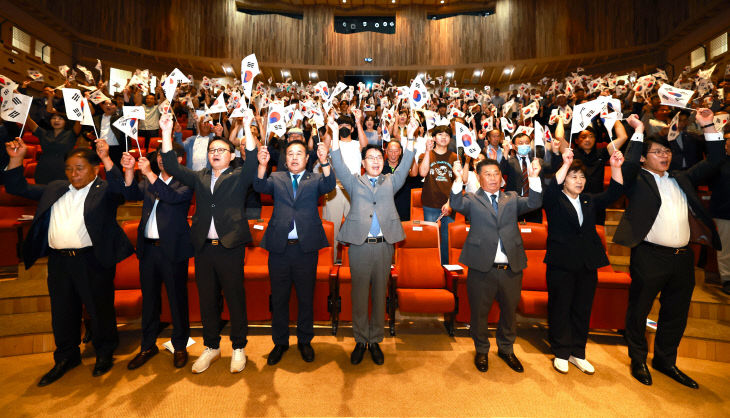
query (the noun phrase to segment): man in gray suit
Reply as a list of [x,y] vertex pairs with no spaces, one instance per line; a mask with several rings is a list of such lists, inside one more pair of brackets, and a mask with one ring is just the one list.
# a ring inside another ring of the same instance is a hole
[[297,346],[305,362],[314,362],[314,351],[310,343],[313,337],[313,301],[319,250],[329,245],[317,208],[319,197],[333,190],[336,184],[335,178],[327,161],[328,150],[325,144],[320,141],[316,154],[322,168],[322,174],[306,170],[309,158],[306,144],[300,140],[293,140],[287,144],[284,150],[286,169],[266,175],[267,167],[270,157],[267,147],[261,145],[258,156],[258,175],[254,182],[254,191],[274,196],[274,210],[261,244],[269,253],[268,263],[272,295],[272,338],[275,345],[267,360],[268,365],[276,365],[289,346],[289,302],[292,283],[295,287],[298,303],[297,328]]
[[[404,240],[405,236],[394,202],[394,195],[404,184],[414,158],[413,134],[418,126],[417,122],[408,125],[408,143],[401,163],[394,174],[381,174],[385,163],[383,150],[375,145],[367,145],[362,151],[362,164],[365,170],[365,175],[353,175],[348,169],[344,161],[340,150],[338,124],[331,119],[328,125],[332,131],[331,157],[334,170],[341,183],[350,196],[351,206],[344,223],[337,236],[338,241],[350,244],[349,255],[352,278],[352,314],[353,332],[356,342],[356,346],[351,356],[351,364],[360,364],[366,349],[370,351],[374,363],[380,365],[384,363],[384,356],[379,346],[384,336],[384,322],[386,289],[394,250],[394,243]],[[372,286],[372,317],[368,321],[368,297]]]
[[496,336],[499,356],[515,371],[523,373],[523,367],[512,350],[516,335],[515,317],[521,290],[522,270],[528,265],[517,220],[520,215],[538,209],[542,203],[542,189],[539,176],[541,167],[539,161],[534,160],[529,175],[530,197],[519,197],[515,191],[500,192],[502,177],[498,161],[486,158],[476,166],[481,188],[475,193],[462,193],[462,168],[458,165],[453,168],[457,179],[451,189],[450,202],[453,209],[478,222],[472,222],[469,233],[464,243],[459,261],[469,267],[467,277],[467,289],[471,312],[471,334],[476,348],[475,365],[479,371],[484,372],[488,369],[487,354],[489,350],[487,316],[494,299],[498,302],[501,312]]

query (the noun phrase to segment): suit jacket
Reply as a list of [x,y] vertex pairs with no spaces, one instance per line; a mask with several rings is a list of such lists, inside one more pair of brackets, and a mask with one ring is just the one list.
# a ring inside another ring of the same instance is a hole
[[579,222],[575,208],[556,181],[551,180],[546,183],[543,199],[543,206],[545,210],[548,223],[547,251],[544,260],[545,264],[554,265],[562,269],[573,271],[583,268],[593,270],[608,265],[609,261],[600,238],[596,231],[596,214],[620,197],[623,189],[622,185],[612,180],[605,192],[594,194],[582,193],[579,197],[583,219],[582,226]]
[[211,219],[215,219],[215,225],[221,244],[227,248],[233,248],[251,242],[251,237],[245,212],[246,193],[253,180],[258,163],[256,150],[246,151],[246,159],[244,165],[235,169],[229,168],[222,172],[216,182],[212,192],[211,188],[212,168],[206,168],[198,171],[194,171],[179,164],[175,152],[171,151],[162,154],[163,165],[168,173],[195,191],[196,199],[196,210],[192,220],[191,236],[195,251],[200,251],[204,245],[210,228]]
[[[613,240],[618,244],[633,248],[644,240],[653,225],[661,205],[661,200],[656,181],[651,173],[641,168],[640,161],[643,143],[631,140],[622,169],[624,181],[624,190],[629,202],[615,233]],[[713,245],[716,250],[721,248],[720,240],[713,222],[708,211],[703,206],[696,192],[696,186],[704,180],[717,173],[724,160],[724,141],[707,141],[707,149],[708,159],[698,163],[686,170],[669,170],[669,175],[676,179],[677,183],[686,196],[691,215],[703,223],[711,232]]]
[[296,197],[294,197],[292,181],[288,171],[281,172],[277,171],[262,179],[256,178],[253,185],[256,192],[273,195],[274,207],[272,215],[260,246],[272,253],[283,253],[286,248],[291,219],[295,221],[300,246],[304,252],[311,252],[316,251],[329,245],[318,211],[318,200],[320,196],[333,190],[336,184],[334,173],[326,176],[320,173],[313,173],[309,171],[303,171],[299,180]]
[[[507,158],[503,158],[500,163],[500,169],[503,175],[506,175],[506,183],[503,191],[514,191],[519,195],[522,188],[522,170],[518,156],[512,155]],[[541,158],[538,158],[542,167],[540,177],[544,179],[544,175],[554,174],[562,163],[562,159],[557,156],[552,156],[549,161]],[[530,162],[535,158],[531,150],[529,157]]]
[[[131,243],[117,222],[116,217],[118,206],[124,202],[123,197],[112,189],[107,182],[97,177],[94,181],[84,202],[84,220],[93,248],[94,254],[99,262],[105,267],[111,268],[134,252]],[[23,166],[5,172],[5,185],[8,193],[39,201],[33,222],[29,230],[23,246],[23,258],[26,268],[30,268],[38,258],[46,256],[49,248],[48,237],[52,205],[69,190],[70,183],[65,180],[57,180],[45,185],[28,184],[23,174]]]
[[350,196],[350,210],[339,232],[337,240],[357,245],[363,244],[366,240],[371,226],[373,213],[377,214],[378,221],[385,241],[393,244],[406,238],[394,201],[394,194],[404,185],[415,155],[415,151],[406,149],[401,162],[394,174],[380,174],[374,188],[366,175],[353,175],[345,164],[339,149],[331,151],[332,165],[339,180]]
[[159,199],[156,211],[156,220],[162,252],[171,260],[177,262],[186,260],[193,256],[193,248],[190,235],[190,227],[187,220],[187,216],[193,193],[191,189],[173,177],[169,185],[159,179],[152,183],[145,177],[140,183],[133,182],[129,187],[125,186],[121,171],[115,166],[107,174],[107,181],[122,194],[127,201],[143,201],[142,214],[137,233],[137,242],[136,249],[138,258],[142,258],[144,254],[144,243],[146,226],[150,218],[156,199]]
[[681,134],[682,147],[680,147],[677,140],[670,141],[670,144],[672,152],[672,158],[670,166],[670,170],[682,170],[682,159],[684,158],[688,168],[696,164],[700,160],[702,155],[701,150],[702,139],[698,137],[698,135],[689,133],[684,130]]
[[459,261],[470,268],[485,272],[492,270],[500,236],[512,272],[521,272],[527,265],[527,260],[517,220],[519,216],[539,208],[542,203],[542,194],[531,190],[528,197],[521,197],[512,191],[499,193],[498,200],[498,215],[494,210],[490,199],[484,190],[480,188],[476,193],[450,193],[450,206],[456,211],[460,212],[472,220],[470,230],[464,243]]

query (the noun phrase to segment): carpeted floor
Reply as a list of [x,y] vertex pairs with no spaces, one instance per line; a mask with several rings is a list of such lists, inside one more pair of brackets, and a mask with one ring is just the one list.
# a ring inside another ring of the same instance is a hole
[[317,355],[314,363],[303,363],[292,337],[292,346],[277,366],[266,366],[266,357],[272,346],[268,328],[252,328],[247,348],[248,362],[243,373],[233,375],[228,371],[231,349],[226,336],[222,341],[223,358],[201,375],[192,375],[190,365],[203,348],[199,328],[192,331],[197,344],[190,347],[191,361],[184,369],[174,369],[169,352],[162,352],[137,371],[128,371],[125,364],[136,354],[139,334],[137,330],[122,331],[114,368],[105,376],[96,379],[90,375],[95,360],[91,345],[84,352],[83,365],[74,369],[56,383],[44,388],[35,387],[38,379],[53,366],[51,353],[0,358],[0,409],[2,416],[126,417],[143,416],[410,416],[699,416],[730,416],[730,364],[682,358],[677,365],[700,384],[700,390],[685,388],[657,372],[653,372],[654,385],[646,388],[630,376],[625,346],[621,337],[613,335],[592,335],[587,350],[589,359],[597,369],[594,376],[584,375],[572,366],[568,375],[561,375],[552,369],[543,327],[524,325],[519,329],[515,351],[525,366],[525,374],[514,373],[497,355],[493,339],[488,373],[479,373],[473,366],[473,347],[466,330],[459,330],[455,338],[450,338],[435,320],[423,319],[414,324],[399,324],[397,337],[387,337],[382,346],[386,360],[384,366],[374,366],[367,352],[362,364],[354,366],[349,363],[349,355],[354,345],[349,328],[342,328],[337,337],[330,336],[327,329],[318,329],[313,345]]

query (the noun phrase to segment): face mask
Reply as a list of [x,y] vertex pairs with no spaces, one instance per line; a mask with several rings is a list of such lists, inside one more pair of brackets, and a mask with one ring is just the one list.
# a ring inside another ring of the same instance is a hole
[[340,138],[348,137],[351,135],[351,131],[350,129],[346,127],[343,127],[339,129],[339,134]]
[[531,148],[530,149],[530,145],[519,145],[517,148],[517,153],[522,156],[524,156],[528,155]]

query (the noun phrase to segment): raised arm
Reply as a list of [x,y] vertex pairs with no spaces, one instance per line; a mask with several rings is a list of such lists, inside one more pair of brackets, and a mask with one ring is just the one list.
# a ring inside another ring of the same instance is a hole
[[428,138],[426,145],[426,150],[424,154],[423,160],[421,162],[419,166],[419,175],[422,177],[427,177],[430,167],[430,160],[431,152],[434,148],[435,140],[432,138]]
[[162,133],[162,142],[161,147],[163,163],[166,172],[173,176],[178,178],[181,182],[191,187],[195,186],[197,177],[194,171],[180,165],[177,160],[177,156],[172,149],[172,120],[171,115],[167,114],[160,117],[160,126]]
[[39,200],[45,190],[46,186],[42,185],[28,184],[23,174],[24,169],[22,162],[27,151],[27,147],[20,137],[16,137],[16,139],[5,144],[10,160],[3,177],[5,187],[7,192],[11,194],[20,196],[34,200]]
[[710,176],[714,175],[726,159],[725,155],[724,142],[722,133],[718,133],[713,122],[714,114],[710,109],[704,108],[697,109],[696,119],[697,123],[703,131],[706,145],[707,159],[697,163],[685,171],[695,186],[707,179]]
[[449,204],[452,210],[459,212],[468,217],[470,216],[470,208],[471,200],[465,197],[463,190],[463,184],[462,180],[464,171],[460,164],[454,164],[452,168],[454,174],[455,180],[452,185],[452,186],[449,198]]
[[356,129],[358,133],[358,137],[360,148],[361,150],[367,146],[368,144],[367,138],[364,131],[363,126],[363,114],[361,110],[357,109],[353,109],[353,113],[355,117],[356,123]]
[[626,158],[622,166],[622,174],[625,186],[630,187],[632,186],[641,168],[640,160],[642,155],[644,132],[644,126],[643,124],[636,114],[631,114],[627,120],[628,124],[634,129],[634,133],[631,138],[626,154]]
[[624,145],[628,138],[625,128],[621,122],[622,121],[616,121],[613,128],[615,137],[611,143],[607,146],[607,150],[611,156],[615,151],[619,150]]
[[327,126],[332,130],[331,149],[331,163],[334,170],[335,174],[342,184],[345,189],[350,193],[353,189],[356,178],[349,170],[342,157],[339,145],[339,136],[338,125],[334,119],[330,118]]

